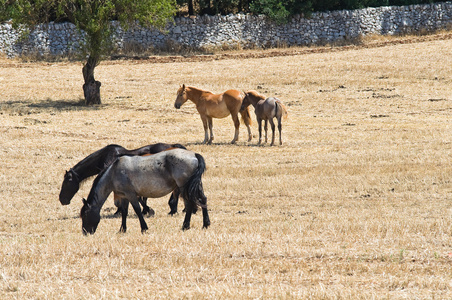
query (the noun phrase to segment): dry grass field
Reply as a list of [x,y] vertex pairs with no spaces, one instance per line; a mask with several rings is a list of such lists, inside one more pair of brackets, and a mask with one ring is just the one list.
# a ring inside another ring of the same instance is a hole
[[[102,106],[90,107],[83,106],[81,62],[31,63],[0,59],[0,299],[7,299],[328,299],[452,299],[452,39],[439,38],[422,42],[274,57],[157,63],[146,61],[104,61],[96,70],[96,78],[102,82]],[[157,215],[145,218],[150,230],[141,235],[138,220],[131,209],[127,233],[119,235],[120,219],[112,216],[115,209],[111,195],[105,204],[97,233],[83,237],[79,215],[82,197],[87,197],[93,180],[86,182],[67,207],[59,204],[58,195],[65,171],[89,154],[113,142],[131,149],[155,142],[178,142],[203,155],[208,168],[203,178],[212,224],[209,229],[203,231],[201,214],[193,215],[191,230],[182,231],[182,203],[177,216],[169,217],[168,197],[148,200]],[[255,89],[265,94],[280,97],[288,107],[289,118],[283,121],[283,146],[257,146],[257,124],[253,123],[253,142],[246,142],[246,129],[242,124],[238,145],[230,145],[234,128],[231,119],[214,119],[214,145],[201,145],[204,136],[201,122],[193,104],[188,101],[179,111],[174,108],[176,89],[183,83],[217,92],[233,88],[242,90]]]

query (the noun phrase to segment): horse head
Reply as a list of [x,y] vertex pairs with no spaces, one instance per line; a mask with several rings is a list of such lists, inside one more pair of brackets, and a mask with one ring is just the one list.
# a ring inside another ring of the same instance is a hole
[[266,97],[258,92],[254,90],[250,90],[246,92],[245,91],[245,96],[242,102],[242,108],[240,109],[243,109],[250,105],[256,106],[257,103],[261,100],[267,99],[266,98]]
[[68,205],[73,197],[77,192],[79,190],[80,182],[77,173],[72,169],[68,170],[70,171],[66,171],[64,178],[59,196],[60,203],[63,205]]
[[185,84],[184,84],[178,89],[177,93],[177,97],[174,105],[176,109],[179,109],[187,100],[188,99],[187,96]]
[[88,203],[87,199],[83,199],[83,207],[82,207],[80,215],[82,219],[82,230],[84,235],[90,234],[94,234],[100,221],[100,213],[99,209],[96,209],[96,207]]
[[241,111],[242,111],[248,107],[251,103],[250,100],[250,96],[249,92],[243,92],[244,94],[243,101],[242,99],[242,104],[240,110]]

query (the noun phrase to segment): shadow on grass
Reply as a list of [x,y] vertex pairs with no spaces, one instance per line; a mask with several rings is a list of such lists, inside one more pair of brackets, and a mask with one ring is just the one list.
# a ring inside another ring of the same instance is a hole
[[229,142],[212,142],[212,144],[204,144],[201,142],[190,142],[183,144],[188,147],[191,146],[198,146],[203,145],[207,147],[214,147],[218,146],[225,147],[241,147],[258,148],[262,148],[269,147],[267,148],[278,147],[283,147],[283,145],[279,145],[279,142],[271,147],[269,142],[265,143],[257,144],[257,139],[252,139],[256,141],[255,142],[251,141],[252,142],[242,142],[238,141],[237,143],[233,144]]
[[98,110],[102,108],[102,105],[86,106],[84,99],[74,100],[59,100],[45,99],[47,100],[35,101],[12,101],[0,102],[0,111],[5,112],[11,114],[19,114],[19,115],[40,113],[47,112],[54,112],[77,111],[87,111]]

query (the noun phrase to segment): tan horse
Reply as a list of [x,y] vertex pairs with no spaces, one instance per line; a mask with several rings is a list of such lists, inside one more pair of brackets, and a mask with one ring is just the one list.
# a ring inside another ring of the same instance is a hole
[[[224,118],[231,115],[235,126],[235,132],[233,140],[230,142],[233,144],[238,140],[240,123],[238,115],[239,111],[247,128],[249,137],[248,141],[252,139],[250,126],[251,124],[251,119],[248,108],[241,110],[241,107],[244,96],[243,92],[236,90],[229,90],[220,94],[214,94],[208,91],[184,85],[183,84],[178,90],[174,108],[179,109],[187,100],[191,100],[195,104],[203,123],[205,134],[205,138],[202,144],[206,143],[211,144],[214,138],[212,118]],[[210,139],[208,135],[208,130],[210,130]]]
[[286,108],[278,98],[271,97],[267,98],[263,95],[260,94],[256,91],[252,90],[245,93],[245,97],[242,103],[241,109],[247,109],[250,104],[254,106],[259,128],[259,140],[258,144],[261,144],[262,120],[266,121],[264,127],[265,133],[265,143],[267,143],[267,120],[270,124],[272,129],[272,138],[271,147],[274,143],[275,135],[275,125],[273,121],[273,118],[277,117],[279,134],[280,145],[282,145],[282,139],[281,134],[282,128],[281,119],[282,117],[286,118],[288,113]]

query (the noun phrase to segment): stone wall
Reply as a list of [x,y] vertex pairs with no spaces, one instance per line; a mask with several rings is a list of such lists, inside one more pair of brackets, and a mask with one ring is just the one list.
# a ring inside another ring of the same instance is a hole
[[[387,7],[371,8],[349,11],[345,10],[332,12],[314,13],[308,18],[299,15],[292,18],[289,23],[282,25],[277,25],[264,16],[244,15],[212,16],[190,17],[175,18],[174,23],[168,24],[165,33],[138,27],[124,31],[114,22],[115,29],[114,40],[119,51],[128,47],[139,49],[158,48],[166,48],[170,45],[179,45],[191,48],[239,47],[243,48],[306,45],[325,43],[332,43],[344,40],[357,38],[370,34],[390,35],[413,32],[438,30],[452,28],[452,1],[427,5],[416,5],[397,7]],[[15,30],[9,23],[0,24],[0,51],[10,57],[23,54],[46,55],[70,55],[78,51],[82,38],[73,24],[67,23],[41,25],[36,27],[27,37],[21,29]]]

